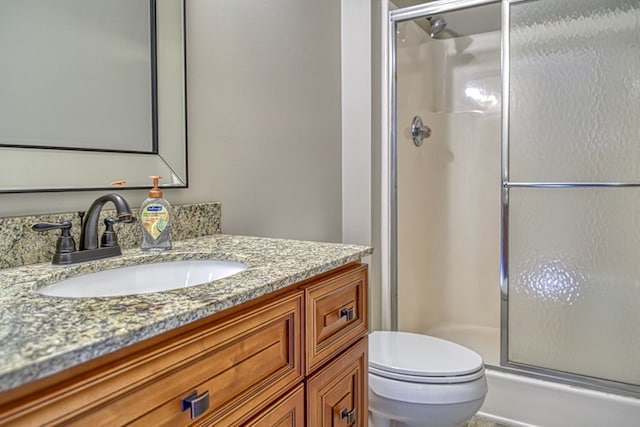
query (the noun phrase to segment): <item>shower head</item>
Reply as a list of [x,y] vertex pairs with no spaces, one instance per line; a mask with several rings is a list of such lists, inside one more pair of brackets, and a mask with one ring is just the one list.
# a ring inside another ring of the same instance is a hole
[[430,31],[430,35],[432,38],[434,37],[444,30],[447,25],[447,23],[444,19],[440,18],[438,18],[428,17],[427,19],[430,23],[431,30]]

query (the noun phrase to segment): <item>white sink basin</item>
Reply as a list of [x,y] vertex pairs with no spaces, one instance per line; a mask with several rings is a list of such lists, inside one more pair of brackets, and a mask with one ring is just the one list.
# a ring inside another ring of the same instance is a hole
[[194,286],[210,282],[227,277],[247,269],[247,265],[238,262],[209,260],[190,260],[137,265],[96,272],[67,279],[46,286],[37,290],[38,293],[50,296],[69,297],[99,297],[131,295],[158,292]]

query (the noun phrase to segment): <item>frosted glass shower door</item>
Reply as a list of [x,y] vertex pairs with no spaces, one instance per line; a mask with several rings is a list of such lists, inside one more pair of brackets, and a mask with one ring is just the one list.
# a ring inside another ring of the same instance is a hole
[[504,261],[508,296],[505,300],[507,316],[507,364],[586,383],[640,395],[640,204],[640,3],[636,0],[537,0],[506,2],[505,10],[508,14],[506,32],[508,113],[505,117],[505,159],[503,164],[505,219]]

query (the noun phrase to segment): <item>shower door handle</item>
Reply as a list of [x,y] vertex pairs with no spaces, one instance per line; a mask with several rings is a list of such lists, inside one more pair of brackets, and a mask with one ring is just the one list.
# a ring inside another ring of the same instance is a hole
[[422,145],[424,138],[429,138],[431,135],[431,129],[426,125],[424,125],[422,118],[419,116],[415,116],[412,121],[411,128],[411,134],[415,145],[418,146]]

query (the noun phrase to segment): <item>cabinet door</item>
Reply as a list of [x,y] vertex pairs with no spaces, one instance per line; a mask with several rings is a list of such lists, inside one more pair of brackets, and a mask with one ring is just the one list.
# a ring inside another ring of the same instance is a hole
[[247,424],[246,427],[304,427],[305,423],[304,412],[305,401],[304,400],[304,386],[301,384],[277,402],[272,405],[263,413]]
[[307,384],[307,426],[312,427],[338,427],[351,426],[366,427],[368,419],[368,381],[367,370],[368,366],[367,349],[367,338],[364,337],[348,350],[310,378]]
[[305,289],[307,330],[306,345],[306,373],[310,374],[333,357],[337,353],[345,349],[368,331],[367,315],[367,265],[362,264],[337,275],[333,275],[310,286]]

